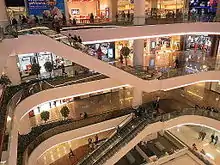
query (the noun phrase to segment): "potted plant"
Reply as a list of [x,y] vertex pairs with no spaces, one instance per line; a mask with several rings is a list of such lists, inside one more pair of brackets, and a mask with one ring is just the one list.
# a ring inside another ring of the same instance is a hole
[[69,115],[70,111],[68,107],[67,106],[63,106],[60,111],[61,115],[64,117],[65,120]]
[[33,63],[31,67],[31,74],[33,75],[37,75],[37,78],[40,73],[40,68],[41,68],[39,64],[35,63]]
[[50,115],[49,111],[43,111],[43,113],[42,111],[40,115],[41,119],[41,120],[45,121],[45,124],[47,120],[49,120]]
[[52,62],[47,61],[44,65],[46,71],[49,72],[50,76],[51,79],[51,73],[53,70],[53,66]]
[[125,58],[125,65],[127,66],[128,61],[127,61],[130,56],[129,57],[130,53],[130,49],[126,46],[122,47],[122,49],[120,51],[121,55]]

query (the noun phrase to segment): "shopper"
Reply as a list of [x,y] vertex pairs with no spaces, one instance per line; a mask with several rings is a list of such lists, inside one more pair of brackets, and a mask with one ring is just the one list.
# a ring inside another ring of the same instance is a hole
[[94,23],[94,16],[92,12],[90,15],[90,23]]
[[68,36],[68,40],[70,45],[72,46],[73,40],[72,36],[69,32]]
[[211,139],[210,143],[213,143],[214,141],[215,136],[214,133],[211,135]]
[[200,130],[198,139],[201,139],[202,137],[203,132],[201,131]]
[[202,141],[205,139],[206,135],[206,133],[204,132],[202,132]]
[[63,63],[61,65],[62,75],[67,74],[65,71],[65,67]]
[[117,12],[115,16],[116,22],[117,24],[118,21],[118,16]]
[[75,34],[73,38],[72,38],[75,43],[76,41],[77,43],[78,39],[76,35]]
[[122,21],[125,22],[125,19],[126,15],[124,11],[122,11]]
[[82,43],[82,38],[81,40],[80,36],[78,36],[77,41],[80,43]]
[[39,20],[37,16],[35,15],[34,14],[35,23],[38,24],[39,24]]
[[127,16],[127,21],[130,22],[130,20],[131,14],[130,16],[130,11],[128,11]]
[[13,18],[11,23],[13,27],[14,27],[17,32],[18,29],[18,21],[14,18]]
[[99,142],[99,138],[97,134],[95,136],[95,143],[97,144]]
[[215,138],[215,142],[214,144],[215,146],[218,142],[218,136],[216,134]]

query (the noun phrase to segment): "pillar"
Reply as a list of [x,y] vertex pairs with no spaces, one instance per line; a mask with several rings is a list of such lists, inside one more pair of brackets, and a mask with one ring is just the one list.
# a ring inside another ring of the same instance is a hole
[[69,23],[70,17],[69,10],[67,2],[67,0],[64,0],[65,13],[67,24]]
[[211,90],[211,84],[213,83],[209,82],[205,82],[205,89],[207,90]]
[[143,66],[144,64],[144,39],[136,39],[138,40],[134,40],[134,49],[133,62],[133,66]]
[[157,0],[151,0],[150,2],[151,6],[151,10],[152,8],[155,9],[157,8]]
[[10,143],[8,151],[9,151],[8,160],[7,164],[10,165],[17,165],[17,155],[18,139],[18,135],[17,126],[15,122],[13,122],[10,139],[9,138],[9,143]]
[[142,91],[138,90],[140,89],[134,88],[133,93],[133,98],[132,107],[134,108],[138,108],[141,104],[142,106],[142,93],[143,95]]
[[117,20],[115,19],[116,17],[118,6],[118,0],[109,0],[110,2],[111,3],[107,6],[109,6],[109,11],[110,9],[109,14],[109,19],[113,22],[114,22]]
[[5,2],[5,0],[0,0],[0,26],[5,27],[9,24],[9,20],[7,14]]
[[17,85],[21,83],[21,78],[17,64],[18,59],[16,58],[18,58],[17,55],[10,55],[7,60],[5,69],[5,73],[11,81],[13,85]]
[[215,19],[218,23],[220,20],[220,1],[219,0],[217,6],[216,17]]
[[27,133],[31,132],[31,125],[30,121],[29,116],[27,113],[24,117],[19,120],[18,120],[17,124],[18,126],[18,130],[19,134],[24,135],[29,134]]
[[144,25],[145,23],[145,0],[134,0],[134,25]]

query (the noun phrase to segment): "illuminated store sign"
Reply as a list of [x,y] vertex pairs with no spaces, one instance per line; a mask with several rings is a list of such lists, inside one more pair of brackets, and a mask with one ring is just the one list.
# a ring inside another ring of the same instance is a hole
[[64,5],[64,0],[27,0],[28,11],[29,15],[34,15],[41,16],[45,13],[50,13],[55,10],[59,10],[60,12],[64,13],[65,6]]

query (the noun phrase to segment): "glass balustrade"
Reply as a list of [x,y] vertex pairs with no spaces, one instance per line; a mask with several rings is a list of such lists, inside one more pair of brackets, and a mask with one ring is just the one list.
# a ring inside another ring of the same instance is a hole
[[[211,118],[218,120],[220,120],[220,113],[213,112],[209,110],[194,108],[186,108],[188,109],[183,109],[179,111],[175,111],[170,113],[162,114],[157,114],[153,111],[151,111],[151,113],[146,114],[146,112],[143,113],[141,117],[135,118],[124,126],[121,130],[117,132],[117,134],[109,139],[101,146],[91,153],[87,155],[84,159],[79,162],[78,165],[93,165],[93,164],[97,165],[102,164],[105,162],[115,154],[124,146],[129,143],[132,139],[136,137],[136,135],[149,125],[161,121],[159,122],[164,122],[175,118],[180,116],[187,115],[194,115],[203,116]],[[202,156],[198,153],[190,149],[190,151],[194,154],[206,164],[212,165],[211,164],[206,158]]]
[[[120,63],[120,61],[114,60],[116,61],[112,61],[108,59],[102,60],[105,62],[117,68],[135,76],[144,80],[165,79],[180,76],[192,74],[214,70],[218,70],[219,63],[217,63],[215,58],[201,58],[197,60],[190,58],[186,58],[186,60],[180,61],[179,62],[178,67],[173,64],[173,66],[167,67],[152,67],[154,68],[143,66],[126,66]],[[88,47],[87,46],[77,42],[71,42],[70,44],[70,41],[68,37],[62,34],[58,34],[54,31],[49,29],[44,30],[32,28],[31,31],[36,31],[32,33],[35,33],[42,34],[47,36],[57,41],[69,46],[97,59],[99,59],[98,52]],[[182,57],[194,57],[198,55],[200,56],[206,54],[206,52],[204,51],[198,51],[188,50],[186,51],[175,51],[175,54]]]

